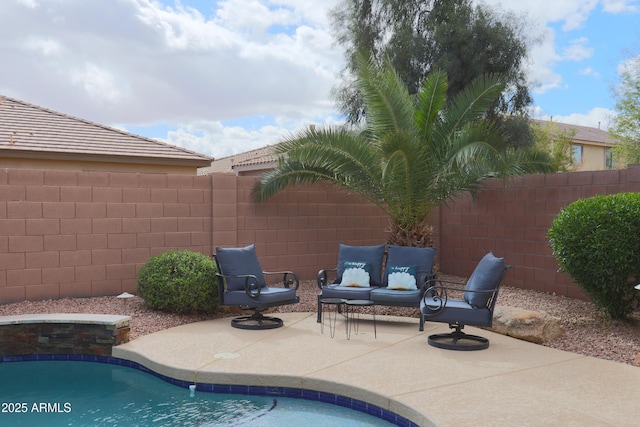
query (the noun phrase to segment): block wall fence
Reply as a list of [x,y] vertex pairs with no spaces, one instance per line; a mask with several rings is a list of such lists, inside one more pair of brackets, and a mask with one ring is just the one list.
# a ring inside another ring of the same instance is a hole
[[[322,185],[306,186],[284,191],[266,203],[256,204],[251,200],[251,190],[256,178],[230,175],[196,176],[153,174],[0,169],[0,304],[18,301],[111,295],[127,292],[136,293],[136,274],[149,257],[174,249],[187,249],[210,255],[217,246],[241,246],[255,242],[264,270],[292,269],[304,280],[315,279],[318,269],[335,267],[338,244],[367,245],[385,242],[388,220],[379,209],[359,197]],[[505,278],[507,285],[584,298],[582,292],[558,268],[546,241],[546,233],[552,220],[562,207],[582,197],[628,191],[640,191],[640,166],[623,170],[534,175],[514,179],[506,186],[500,181],[488,180],[474,199],[464,194],[432,215],[440,272],[467,277],[481,256],[488,251],[504,257],[514,267]]]
[[620,170],[575,172],[544,175],[529,175],[510,180],[506,186],[501,180],[488,180],[478,193],[475,200],[468,194],[460,197],[441,210],[437,222],[440,236],[439,249],[441,271],[466,278],[472,271],[477,261],[488,251],[493,251],[496,255],[505,257],[506,262],[513,267],[507,274],[504,282],[511,286],[548,292],[575,298],[588,299],[581,289],[565,274],[558,271],[558,265],[548,244],[547,233],[552,221],[562,208],[579,199],[600,195],[640,191],[640,165],[632,165],[628,169]]

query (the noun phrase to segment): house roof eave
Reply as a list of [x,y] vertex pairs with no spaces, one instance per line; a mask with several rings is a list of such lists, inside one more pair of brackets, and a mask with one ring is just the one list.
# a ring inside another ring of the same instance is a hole
[[55,160],[98,162],[106,162],[136,164],[163,165],[199,167],[204,167],[211,164],[212,159],[204,157],[200,159],[188,158],[173,158],[165,157],[115,155],[67,152],[62,151],[58,152],[51,151],[23,150],[8,149],[0,146],[0,157],[22,159]]

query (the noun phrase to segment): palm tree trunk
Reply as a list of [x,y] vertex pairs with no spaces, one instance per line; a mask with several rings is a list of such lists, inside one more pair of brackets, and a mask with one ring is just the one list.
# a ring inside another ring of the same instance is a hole
[[389,234],[387,240],[387,244],[402,246],[421,247],[434,247],[433,236],[433,227],[425,221],[418,222],[411,224],[400,224],[391,220],[388,230]]

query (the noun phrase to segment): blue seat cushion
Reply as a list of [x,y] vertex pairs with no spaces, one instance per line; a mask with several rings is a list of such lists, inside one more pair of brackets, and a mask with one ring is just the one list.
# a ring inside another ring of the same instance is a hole
[[296,299],[296,290],[292,288],[263,287],[258,298],[254,299],[250,298],[244,290],[237,290],[225,292],[224,297],[224,305],[241,306],[245,306],[253,308],[260,306],[268,306],[288,301],[292,301]]
[[[216,248],[216,255],[219,267],[222,271],[220,273],[226,276],[247,275],[254,275],[257,279],[258,284],[261,288],[267,285],[264,276],[263,271],[256,253],[254,244],[251,245],[240,248]],[[227,290],[240,290],[244,291],[246,282],[245,278],[226,277]]]
[[381,286],[382,282],[382,266],[385,250],[385,244],[370,246],[351,246],[340,244],[339,247],[337,273],[336,283],[342,282],[342,275],[345,269],[345,262],[355,262],[368,263],[370,266],[370,282],[371,286]]
[[420,290],[396,290],[385,288],[377,288],[372,290],[370,296],[370,300],[374,301],[376,304],[385,305],[396,305],[394,304],[413,305],[418,306],[421,296]]
[[426,276],[433,272],[433,264],[436,252],[435,248],[423,248],[403,246],[390,245],[388,249],[387,261],[386,262],[387,268],[385,272],[383,284],[388,284],[388,275],[389,267],[400,266],[411,266],[415,265],[416,269],[415,272],[418,289],[424,283]]
[[[468,280],[464,290],[471,291],[490,291],[498,288],[502,279],[505,268],[504,258],[497,258],[490,252],[483,257]],[[464,300],[472,306],[478,308],[486,306],[491,296],[491,292],[464,292]]]
[[479,326],[491,326],[492,322],[492,312],[487,308],[475,308],[465,301],[456,299],[449,299],[446,304],[446,308],[435,314],[434,314],[425,306],[439,307],[440,302],[428,297],[421,301],[420,306],[421,313],[425,316],[425,320],[446,323],[458,323],[466,325]]
[[351,287],[341,286],[337,284],[332,285],[324,286],[322,290],[322,298],[334,298],[351,299],[370,300],[370,293],[372,289],[377,289],[374,287]]

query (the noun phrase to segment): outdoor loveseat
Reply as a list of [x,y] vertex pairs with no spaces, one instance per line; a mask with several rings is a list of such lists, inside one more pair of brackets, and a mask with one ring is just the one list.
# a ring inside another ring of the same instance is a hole
[[[333,269],[323,269],[318,272],[317,281],[320,291],[318,298],[318,323],[322,323],[322,300],[328,299],[361,300],[370,300],[376,305],[419,308],[426,289],[426,283],[435,277],[433,266],[436,250],[432,248],[421,248],[390,245],[358,246],[351,246],[340,244],[337,267]],[[424,331],[424,317],[420,316],[420,331]]]

